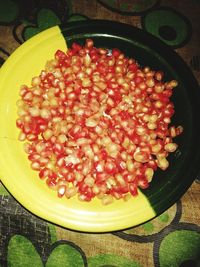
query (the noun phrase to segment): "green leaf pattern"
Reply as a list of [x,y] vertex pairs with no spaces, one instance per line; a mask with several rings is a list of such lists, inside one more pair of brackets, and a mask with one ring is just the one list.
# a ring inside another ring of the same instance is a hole
[[25,40],[29,39],[30,38],[36,34],[50,27],[52,27],[61,23],[61,22],[54,12],[48,9],[42,9],[38,12],[37,21],[38,27],[36,27],[28,26],[25,30],[24,34]]
[[55,264],[55,263],[59,265],[56,266],[63,267],[84,267],[84,263],[80,253],[74,248],[72,246],[65,244],[61,244],[54,248],[48,259],[47,264],[46,262],[46,267],[56,267]]
[[179,267],[183,261],[192,260],[195,262],[200,264],[200,233],[195,232],[187,230],[178,230],[180,231],[175,231],[169,234],[165,237],[161,243],[160,248],[159,254],[160,262],[160,267]]
[[[8,247],[8,267],[40,267],[44,266],[38,252],[37,251],[34,246],[26,237],[19,235],[14,235],[10,240]],[[83,267],[85,266],[82,255],[77,249],[73,247],[69,244],[62,243],[54,247],[50,254],[46,263],[44,267]],[[110,254],[100,254],[93,257],[88,258],[88,267],[114,266],[117,267],[142,267],[137,262],[128,259],[124,257],[119,256]]]
[[33,244],[26,238],[20,235],[16,235],[11,238],[11,239],[8,246],[8,266],[11,267],[42,267],[43,265],[40,257]]

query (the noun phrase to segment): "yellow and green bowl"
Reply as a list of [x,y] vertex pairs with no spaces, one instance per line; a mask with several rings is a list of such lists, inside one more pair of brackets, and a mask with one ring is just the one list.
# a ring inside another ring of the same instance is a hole
[[[200,89],[190,70],[184,62],[177,54],[161,41],[141,30],[125,24],[109,21],[92,20],[69,24],[65,27],[57,26],[50,28],[34,36],[19,47],[8,59],[0,70],[0,178],[5,186],[18,202],[35,215],[58,225],[74,230],[88,232],[104,232],[115,231],[139,225],[159,215],[175,203],[188,189],[198,174],[200,159]],[[86,38],[93,38],[96,47],[119,48],[129,57],[133,57],[143,66],[148,65],[153,69],[165,71],[165,80],[176,79],[179,84],[174,93],[172,100],[175,105],[175,113],[172,123],[176,125],[182,125],[184,129],[183,134],[175,139],[179,146],[178,150],[169,157],[170,167],[165,171],[157,171],[149,188],[145,190],[140,190],[139,195],[127,201],[118,200],[107,206],[103,206],[99,200],[95,199],[88,203],[78,201],[76,197],[69,199],[57,197],[56,192],[49,189],[44,182],[38,178],[38,173],[32,170],[26,155],[23,150],[23,143],[17,140],[19,132],[16,126],[17,110],[16,103],[19,98],[19,89],[22,84],[30,85],[32,77],[37,76],[44,67],[47,60],[52,59],[57,49],[66,51],[74,41],[84,45]]]

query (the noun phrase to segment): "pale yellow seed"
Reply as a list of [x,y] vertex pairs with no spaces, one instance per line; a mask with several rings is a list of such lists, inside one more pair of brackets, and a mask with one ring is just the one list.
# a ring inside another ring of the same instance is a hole
[[40,109],[36,107],[31,107],[30,109],[29,107],[29,112],[32,117],[36,117],[40,115]]
[[158,143],[158,144],[152,146],[151,148],[153,153],[157,153],[161,150],[162,146]]
[[90,87],[92,84],[91,80],[88,78],[84,78],[82,81],[82,86],[85,87]]
[[125,202],[129,201],[132,197],[131,198],[131,194],[126,194],[123,198],[123,199]]
[[147,123],[147,126],[149,130],[153,130],[157,128],[157,124],[152,122],[148,122],[150,123]]
[[111,138],[109,137],[103,137],[101,140],[101,144],[105,146],[106,146],[112,142]]
[[65,195],[67,198],[70,198],[76,195],[77,191],[78,190],[74,187],[68,187],[70,188],[66,188]]
[[153,140],[155,140],[157,136],[158,135],[154,132],[151,132],[150,134],[150,138]]
[[24,143],[23,147],[25,152],[28,154],[29,154],[31,146],[29,143]]
[[112,108],[115,104],[115,103],[112,99],[112,98],[109,97],[107,100],[107,104],[111,106]]
[[103,128],[97,125],[94,130],[95,130],[95,132],[99,135],[101,135],[103,132]]
[[110,189],[114,186],[116,185],[116,183],[114,179],[114,177],[109,177],[106,181],[107,188]]
[[18,137],[19,142],[20,141],[24,141],[26,138],[26,134],[22,132],[21,131]]
[[128,154],[129,153],[133,153],[135,150],[136,146],[137,145],[133,144],[130,143],[127,149]]
[[150,115],[146,114],[143,116],[143,120],[146,122],[148,122],[150,119]]
[[67,140],[67,138],[65,134],[60,134],[57,138],[58,142],[62,144],[66,142]]
[[123,128],[127,128],[129,123],[127,122],[129,121],[123,121],[122,120],[121,125]]
[[87,145],[83,146],[82,150],[83,150],[85,154],[89,159],[93,159],[94,157],[94,153],[90,145]]
[[78,146],[86,145],[87,144],[91,142],[89,139],[85,138],[79,138],[79,140],[78,138],[76,142]]
[[168,168],[169,164],[168,160],[163,156],[157,156],[157,164],[160,169],[165,170]]
[[126,90],[127,90],[131,87],[130,86],[129,84],[125,82],[125,83],[122,84],[122,87]]
[[145,171],[145,175],[149,183],[150,181],[151,183],[154,174],[154,170],[151,168],[147,168]]
[[49,129],[48,129],[43,133],[43,137],[45,140],[49,140],[53,135],[53,131]]
[[[90,176],[88,176],[84,179],[84,183],[90,187],[93,187],[95,182],[94,178]],[[84,172],[82,173],[85,175],[86,175]]]
[[91,59],[89,54],[85,54],[87,55],[83,58],[83,62],[86,67],[89,67],[91,63]]
[[41,80],[39,77],[33,77],[31,82],[32,86],[36,86],[40,84]]
[[127,159],[127,152],[125,151],[124,150],[121,154],[121,158],[126,161]]
[[68,155],[72,154],[74,150],[72,148],[66,147],[65,150],[66,154]]
[[96,82],[95,85],[96,86],[101,90],[102,90],[102,91],[106,89],[107,86],[106,83],[102,82]]
[[25,110],[21,107],[19,107],[17,113],[19,117],[21,117],[27,115],[27,111]]
[[157,100],[155,103],[155,107],[158,108],[162,108],[163,104],[160,100]]
[[172,121],[171,120],[169,117],[165,117],[164,119],[163,117],[163,121],[168,124]]
[[136,153],[135,151],[133,158],[134,156],[134,160],[140,163],[144,163],[148,161],[148,157],[147,159],[142,152],[138,151]]
[[127,137],[125,137],[123,142],[122,145],[124,148],[128,148],[128,147],[130,143],[130,139]]
[[37,144],[36,144],[35,148],[38,154],[39,153],[40,154],[45,148],[45,144],[43,143],[39,143]]
[[51,120],[55,123],[59,123],[58,122],[62,121],[62,118],[58,116],[59,117],[55,117]]
[[92,147],[93,150],[96,155],[99,151],[99,146],[97,144],[93,144]]
[[119,150],[119,145],[118,145],[114,143],[110,143],[106,146],[106,150],[107,152],[110,156],[115,158],[118,154]]
[[164,88],[164,86],[160,85],[156,85],[154,88],[154,89],[156,93],[160,93],[163,92]]
[[96,127],[98,125],[98,121],[92,118],[88,118],[86,121],[85,125],[88,127]]
[[173,152],[177,149],[178,145],[175,143],[169,143],[165,145],[164,148],[167,152]]
[[149,122],[154,123],[158,120],[158,115],[154,114],[152,115],[150,115],[149,120]]
[[39,170],[40,168],[40,164],[38,162],[34,162],[31,164],[31,168],[34,170]]
[[19,99],[18,101],[17,99],[16,105],[17,103],[17,107],[23,107],[25,104],[23,100]]
[[94,185],[92,189],[93,193],[96,195],[98,195],[100,192],[100,190],[98,186],[96,185]]
[[146,80],[146,83],[148,87],[153,87],[155,83],[153,79],[150,78]]
[[108,205],[112,203],[113,201],[113,197],[110,195],[105,195],[101,200],[101,201],[103,205]]
[[49,161],[46,166],[47,168],[54,171],[56,169],[55,164],[53,161]]
[[43,109],[40,110],[40,116],[45,119],[48,119],[50,117],[51,113],[48,109],[43,108]]
[[133,161],[130,159],[129,158],[126,162],[126,166],[128,171],[131,172],[135,169]]
[[125,185],[126,184],[124,179],[122,175],[120,174],[116,174],[115,177],[119,184],[121,185]]
[[146,129],[144,127],[140,126],[138,128],[137,126],[136,132],[138,135],[142,135],[146,133]]
[[58,106],[58,102],[57,98],[53,97],[54,98],[50,98],[49,101],[49,102],[52,107],[57,107]]

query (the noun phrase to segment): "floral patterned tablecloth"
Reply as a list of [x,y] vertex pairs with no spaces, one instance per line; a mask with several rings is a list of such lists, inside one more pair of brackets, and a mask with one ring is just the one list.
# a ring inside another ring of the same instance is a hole
[[[52,267],[79,267],[83,266],[96,267],[149,267],[153,266],[168,267],[188,267],[200,266],[200,186],[197,179],[182,198],[168,210],[155,219],[137,227],[132,228],[128,230],[101,234],[80,233],[54,225],[35,216],[23,208],[7,191],[0,183],[0,267],[37,267],[41,266]],[[43,30],[60,23],[66,24],[70,21],[93,19],[108,19],[127,23],[143,29],[159,38],[173,48],[185,61],[190,67],[196,79],[200,82],[200,29],[199,24],[200,0],[181,1],[165,0],[139,0],[98,0],[77,0],[73,1],[63,0],[56,1],[52,0],[0,0],[0,64],[2,65],[9,55],[21,44],[32,36]]]

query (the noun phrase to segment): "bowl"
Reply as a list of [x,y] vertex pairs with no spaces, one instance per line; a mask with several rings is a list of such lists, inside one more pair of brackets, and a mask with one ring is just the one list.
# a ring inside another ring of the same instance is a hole
[[[200,99],[200,92],[198,84],[186,63],[170,48],[162,42],[151,35],[139,29],[122,23],[100,20],[90,20],[79,23],[70,23],[66,26],[55,26],[40,33],[31,38],[23,44],[9,57],[0,70],[0,173],[2,183],[18,202],[35,215],[60,226],[74,230],[86,232],[107,232],[120,230],[139,225],[161,214],[182,197],[199,173],[200,153],[200,117],[199,113]],[[176,142],[179,146],[177,151],[169,156],[170,167],[165,171],[156,171],[149,188],[144,190],[139,190],[139,195],[126,201],[118,200],[104,207],[98,199],[94,199],[90,202],[81,202],[75,197],[70,199],[64,198],[58,198],[54,191],[49,189],[44,182],[38,178],[38,173],[32,170],[26,155],[23,150],[23,143],[18,140],[19,131],[16,126],[17,112],[16,102],[19,98],[19,89],[22,84],[30,85],[32,77],[39,75],[47,60],[52,59],[56,50],[60,49],[66,51],[75,41],[82,45],[88,37],[93,39],[96,47],[119,48],[126,56],[135,58],[142,67],[147,65],[156,70],[163,70],[166,80],[176,79],[179,83],[172,97],[175,107],[175,114],[171,123],[181,125],[184,129],[183,133],[177,137]]]

